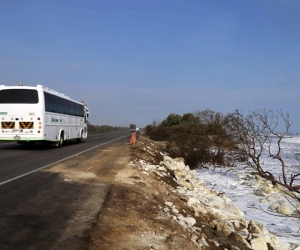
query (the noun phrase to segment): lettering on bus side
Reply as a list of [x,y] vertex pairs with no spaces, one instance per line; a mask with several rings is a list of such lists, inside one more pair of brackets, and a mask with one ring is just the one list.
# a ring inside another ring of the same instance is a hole
[[50,121],[55,122],[60,122],[61,124],[62,120],[62,119],[51,118],[53,119]]

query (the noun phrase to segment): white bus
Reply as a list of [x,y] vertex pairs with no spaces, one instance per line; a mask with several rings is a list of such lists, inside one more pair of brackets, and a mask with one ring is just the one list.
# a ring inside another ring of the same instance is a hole
[[0,85],[0,141],[15,141],[22,145],[25,144],[32,144],[36,142],[49,142],[61,147],[65,140],[76,139],[78,142],[87,137],[87,120],[90,112],[84,103],[75,101],[63,94],[57,92],[40,84],[35,87],[23,86],[20,82],[19,86],[10,86]]

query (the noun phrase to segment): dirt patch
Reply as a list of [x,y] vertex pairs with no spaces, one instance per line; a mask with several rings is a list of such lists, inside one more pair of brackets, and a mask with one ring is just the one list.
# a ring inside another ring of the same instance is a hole
[[122,142],[114,143],[111,147],[104,149],[100,148],[95,151],[94,150],[82,155],[78,155],[64,162],[58,164],[44,171],[46,171],[54,173],[58,173],[65,181],[70,182],[78,182],[86,184],[100,184],[102,183],[109,184],[113,183],[115,176],[124,166],[129,159],[129,151],[130,149],[129,144],[124,141],[120,141]]

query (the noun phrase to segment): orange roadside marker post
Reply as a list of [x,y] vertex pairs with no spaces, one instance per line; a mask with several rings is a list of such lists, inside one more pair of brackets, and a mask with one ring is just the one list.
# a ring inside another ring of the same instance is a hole
[[135,144],[136,142],[136,133],[132,133],[131,139],[130,142],[131,144]]

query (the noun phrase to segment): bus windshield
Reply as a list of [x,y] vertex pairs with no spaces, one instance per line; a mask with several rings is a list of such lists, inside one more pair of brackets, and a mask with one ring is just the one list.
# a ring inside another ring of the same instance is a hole
[[0,91],[0,104],[37,104],[39,100],[38,96],[38,92],[36,90],[26,89],[6,89]]

